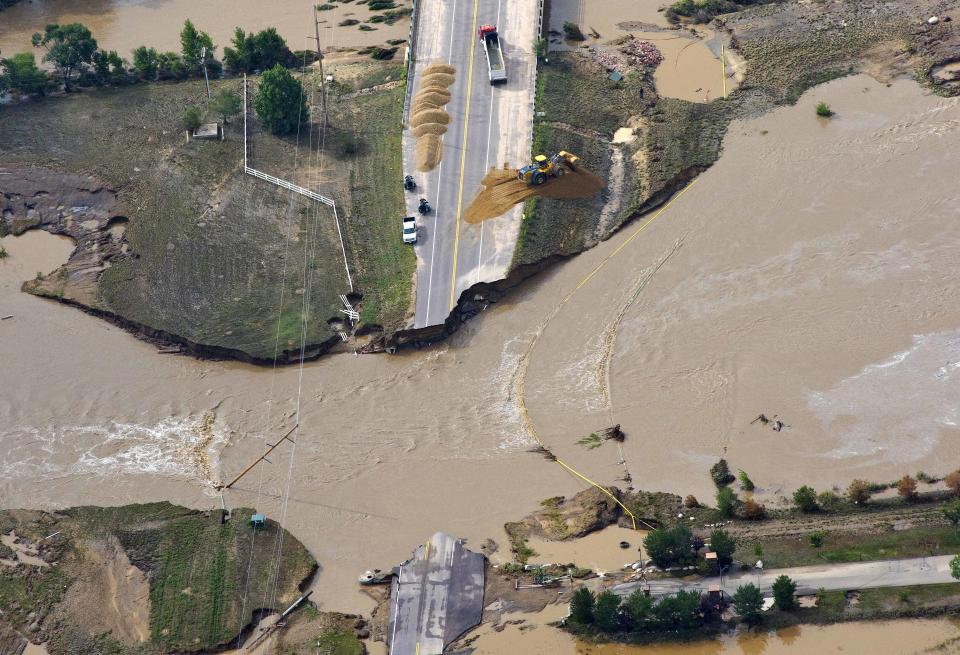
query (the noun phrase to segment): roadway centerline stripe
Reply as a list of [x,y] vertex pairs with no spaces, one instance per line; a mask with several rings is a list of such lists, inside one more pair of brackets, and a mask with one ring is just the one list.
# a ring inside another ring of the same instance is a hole
[[474,0],[474,7],[472,25],[470,32],[470,41],[472,45],[470,52],[469,72],[467,90],[466,108],[464,121],[463,148],[461,155],[461,165],[459,182],[455,240],[454,247],[449,309],[454,308],[455,301],[458,249],[459,245],[460,227],[462,216],[463,183],[465,171],[469,125],[470,107],[476,48],[476,43],[472,43],[477,23],[479,0]]

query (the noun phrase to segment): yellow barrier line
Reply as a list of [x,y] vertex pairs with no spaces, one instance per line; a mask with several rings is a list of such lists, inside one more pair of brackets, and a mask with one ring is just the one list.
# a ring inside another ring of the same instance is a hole
[[726,98],[727,97],[726,82],[726,76],[725,53],[725,47],[722,43],[721,48],[721,59],[722,69],[723,91],[723,97]]
[[425,561],[429,559],[430,546],[431,542],[429,541],[425,543],[425,550],[424,559]]
[[462,215],[463,181],[464,177],[470,114],[470,104],[472,92],[472,84],[476,47],[472,42],[477,22],[479,0],[474,0],[473,22],[470,35],[471,43],[467,93],[462,150],[461,155],[461,164],[458,197],[454,252],[449,308],[453,309],[455,302],[456,282],[460,226]]
[[[592,270],[576,287],[574,291],[579,290],[617,254],[633,240],[647,227],[662,214],[678,199],[697,182],[699,178],[695,178],[662,207],[650,218],[646,221],[626,240]],[[564,302],[572,296],[572,291],[564,300]]]

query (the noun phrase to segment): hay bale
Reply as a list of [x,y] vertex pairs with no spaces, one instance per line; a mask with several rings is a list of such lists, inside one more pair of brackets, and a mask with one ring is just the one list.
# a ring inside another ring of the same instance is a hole
[[432,62],[429,66],[424,69],[424,75],[428,75],[434,73],[443,73],[449,75],[454,75],[456,71],[455,68],[442,62]]
[[416,112],[412,115],[410,121],[410,126],[413,128],[426,123],[438,123],[444,125],[450,124],[450,116],[445,111],[438,109],[427,109]]
[[427,135],[441,136],[447,131],[447,127],[445,125],[437,123],[424,123],[417,126],[412,129],[412,134],[417,138]]
[[453,75],[444,73],[431,73],[423,75],[421,83],[421,88],[425,88],[429,86],[439,86],[444,88],[444,89],[452,85],[455,79]]
[[442,141],[440,136],[428,134],[420,138],[417,142],[415,151],[416,167],[419,172],[427,172],[433,170],[439,163],[442,157]]
[[425,105],[432,105],[438,107],[442,107],[450,101],[451,95],[447,90],[435,90],[436,86],[418,92],[413,99],[413,105],[416,111],[417,106]]

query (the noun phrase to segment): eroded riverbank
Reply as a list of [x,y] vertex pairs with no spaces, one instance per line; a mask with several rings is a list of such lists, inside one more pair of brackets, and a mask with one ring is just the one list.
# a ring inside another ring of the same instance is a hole
[[[856,475],[884,480],[922,468],[938,473],[955,449],[951,430],[939,426],[926,452],[904,447],[901,431],[877,430],[900,457],[863,453],[836,459],[828,456],[856,425],[877,426],[872,412],[851,415],[842,426],[822,426],[807,409],[808,391],[826,390],[909,347],[914,334],[940,333],[960,326],[954,307],[937,299],[956,296],[955,222],[944,214],[958,202],[948,174],[957,167],[956,130],[960,122],[957,102],[928,96],[911,82],[896,82],[890,89],[857,76],[813,90],[797,106],[733,127],[718,165],[633,241],[634,227],[532,281],[438,347],[386,357],[335,356],[303,368],[276,370],[157,354],[154,348],[97,319],[17,291],[23,276],[0,261],[2,306],[15,305],[17,320],[0,322],[4,350],[0,438],[0,505],[50,508],[164,499],[194,507],[218,507],[212,484],[237,472],[291,426],[299,397],[301,426],[296,448],[285,448],[226,495],[228,505],[256,507],[288,528],[321,562],[314,597],[324,608],[368,612],[372,603],[356,591],[356,576],[367,568],[392,566],[436,529],[466,537],[475,546],[552,495],[574,493],[583,483],[529,452],[514,385],[520,359],[559,301],[616,250],[616,263],[593,274],[587,294],[576,295],[547,327],[530,356],[525,401],[540,435],[591,478],[607,483],[624,474],[614,450],[584,451],[575,439],[618,421],[628,434],[623,453],[636,486],[711,496],[707,468],[727,444],[730,464],[745,468],[768,494],[806,482],[823,489]],[[212,476],[207,476],[181,448],[198,419],[212,412]],[[791,427],[786,433],[750,432],[743,426],[760,411],[782,414]],[[823,98],[839,112],[835,123],[821,125],[811,107]],[[921,425],[930,418],[928,408],[918,407],[901,425]],[[606,326],[623,314],[613,341],[606,341]],[[608,404],[597,382],[607,380]]]

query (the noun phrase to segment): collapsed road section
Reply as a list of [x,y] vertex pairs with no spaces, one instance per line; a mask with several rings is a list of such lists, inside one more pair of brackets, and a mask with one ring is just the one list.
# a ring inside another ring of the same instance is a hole
[[484,557],[463,547],[463,541],[437,532],[428,542],[417,548],[412,557],[395,570],[396,575],[392,583],[390,603],[390,619],[387,633],[391,655],[439,654],[449,644],[481,621],[484,595]]
[[501,0],[470,0],[453,3],[445,0],[420,0],[416,6],[410,71],[411,103],[403,133],[404,173],[413,177],[417,186],[406,195],[408,216],[416,214],[423,197],[433,210],[421,218],[416,247],[417,263],[415,329],[443,324],[462,292],[478,282],[493,282],[507,276],[519,232],[522,207],[512,206],[495,220],[471,224],[464,220],[468,204],[482,189],[482,181],[490,169],[528,161],[531,154],[536,57],[533,47],[539,34],[542,2],[505,2]]

